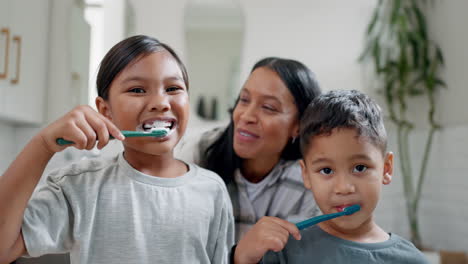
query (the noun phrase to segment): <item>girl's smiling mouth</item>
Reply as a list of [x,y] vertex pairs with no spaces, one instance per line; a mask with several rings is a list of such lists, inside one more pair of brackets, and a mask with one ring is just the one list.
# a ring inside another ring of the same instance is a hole
[[146,121],[145,121],[141,124],[137,126],[136,130],[138,131],[149,132],[147,133],[157,130],[165,130],[167,133],[166,137],[170,135],[175,129],[176,125],[176,120],[172,118],[166,118],[164,119],[154,119]]

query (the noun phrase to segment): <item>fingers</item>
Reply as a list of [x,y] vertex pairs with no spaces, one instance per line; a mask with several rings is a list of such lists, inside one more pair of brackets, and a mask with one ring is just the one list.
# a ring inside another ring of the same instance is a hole
[[47,139],[46,141],[51,145],[50,148],[57,152],[71,145],[63,146],[57,146],[56,139],[61,138],[74,142],[73,146],[79,149],[85,149],[90,150],[98,143],[97,147],[101,149],[108,144],[110,138],[109,134],[119,140],[123,140],[124,138],[119,129],[107,118],[88,106],[78,106],[61,118],[46,128],[42,133],[43,138]]
[[299,230],[296,225],[290,222],[279,218],[273,217],[272,216],[272,221],[276,222],[279,225],[286,230],[287,230],[288,234],[291,234],[296,240],[300,240],[301,239],[301,235]]
[[297,240],[301,239],[300,233],[297,227],[293,224],[287,221],[274,217],[262,217],[245,235],[239,242],[235,254],[236,263],[256,263],[261,260],[264,254],[269,250],[277,252],[282,250],[285,246],[289,238],[290,233]]

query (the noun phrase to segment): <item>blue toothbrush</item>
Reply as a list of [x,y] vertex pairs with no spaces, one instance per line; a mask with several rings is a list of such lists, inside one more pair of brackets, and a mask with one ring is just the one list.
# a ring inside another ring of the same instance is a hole
[[309,219],[296,223],[296,225],[300,231],[306,228],[324,221],[332,219],[338,217],[346,215],[350,215],[360,210],[361,206],[356,204],[345,208],[342,212],[340,212],[313,217]]
[[[166,129],[155,129],[150,132],[134,131],[126,131],[124,130],[120,132],[127,138],[128,137],[145,137],[149,136],[154,137],[162,137],[166,136],[168,132],[167,131]],[[59,138],[55,141],[60,145],[65,145],[74,144],[74,142],[73,141],[69,141],[62,138]],[[110,139],[114,139],[114,137],[110,135]]]

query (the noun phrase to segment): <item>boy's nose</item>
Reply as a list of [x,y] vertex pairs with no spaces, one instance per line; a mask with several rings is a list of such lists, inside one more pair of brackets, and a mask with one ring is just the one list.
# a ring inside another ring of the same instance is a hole
[[336,194],[343,195],[350,194],[355,192],[355,187],[354,185],[347,175],[337,175],[334,187],[334,190]]

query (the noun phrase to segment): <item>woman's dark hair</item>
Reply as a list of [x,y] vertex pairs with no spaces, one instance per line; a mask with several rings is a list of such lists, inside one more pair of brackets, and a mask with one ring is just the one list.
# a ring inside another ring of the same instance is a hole
[[188,90],[188,77],[186,69],[184,65],[173,49],[166,44],[160,42],[156,39],[145,35],[137,35],[125,39],[118,43],[110,49],[101,62],[96,82],[98,95],[105,100],[108,100],[109,90],[112,82],[119,73],[132,62],[154,52],[165,50],[173,56],[180,68],[183,76],[184,82]]
[[[252,68],[251,73],[258,68],[265,67],[275,72],[280,78],[293,96],[296,105],[298,110],[298,120],[299,120],[310,102],[321,93],[321,91],[315,76],[311,70],[303,64],[295,60],[272,57],[267,57],[257,62]],[[235,152],[233,148],[234,124],[232,116],[233,109],[231,112],[231,119],[228,126],[218,139],[209,146],[201,159],[204,167],[213,171],[220,175],[227,184],[233,180],[234,171],[241,166],[242,160]],[[300,145],[299,139],[293,143],[290,141],[286,146],[280,157],[285,160],[295,160],[301,158]],[[237,105],[239,98],[237,98],[234,108]]]

